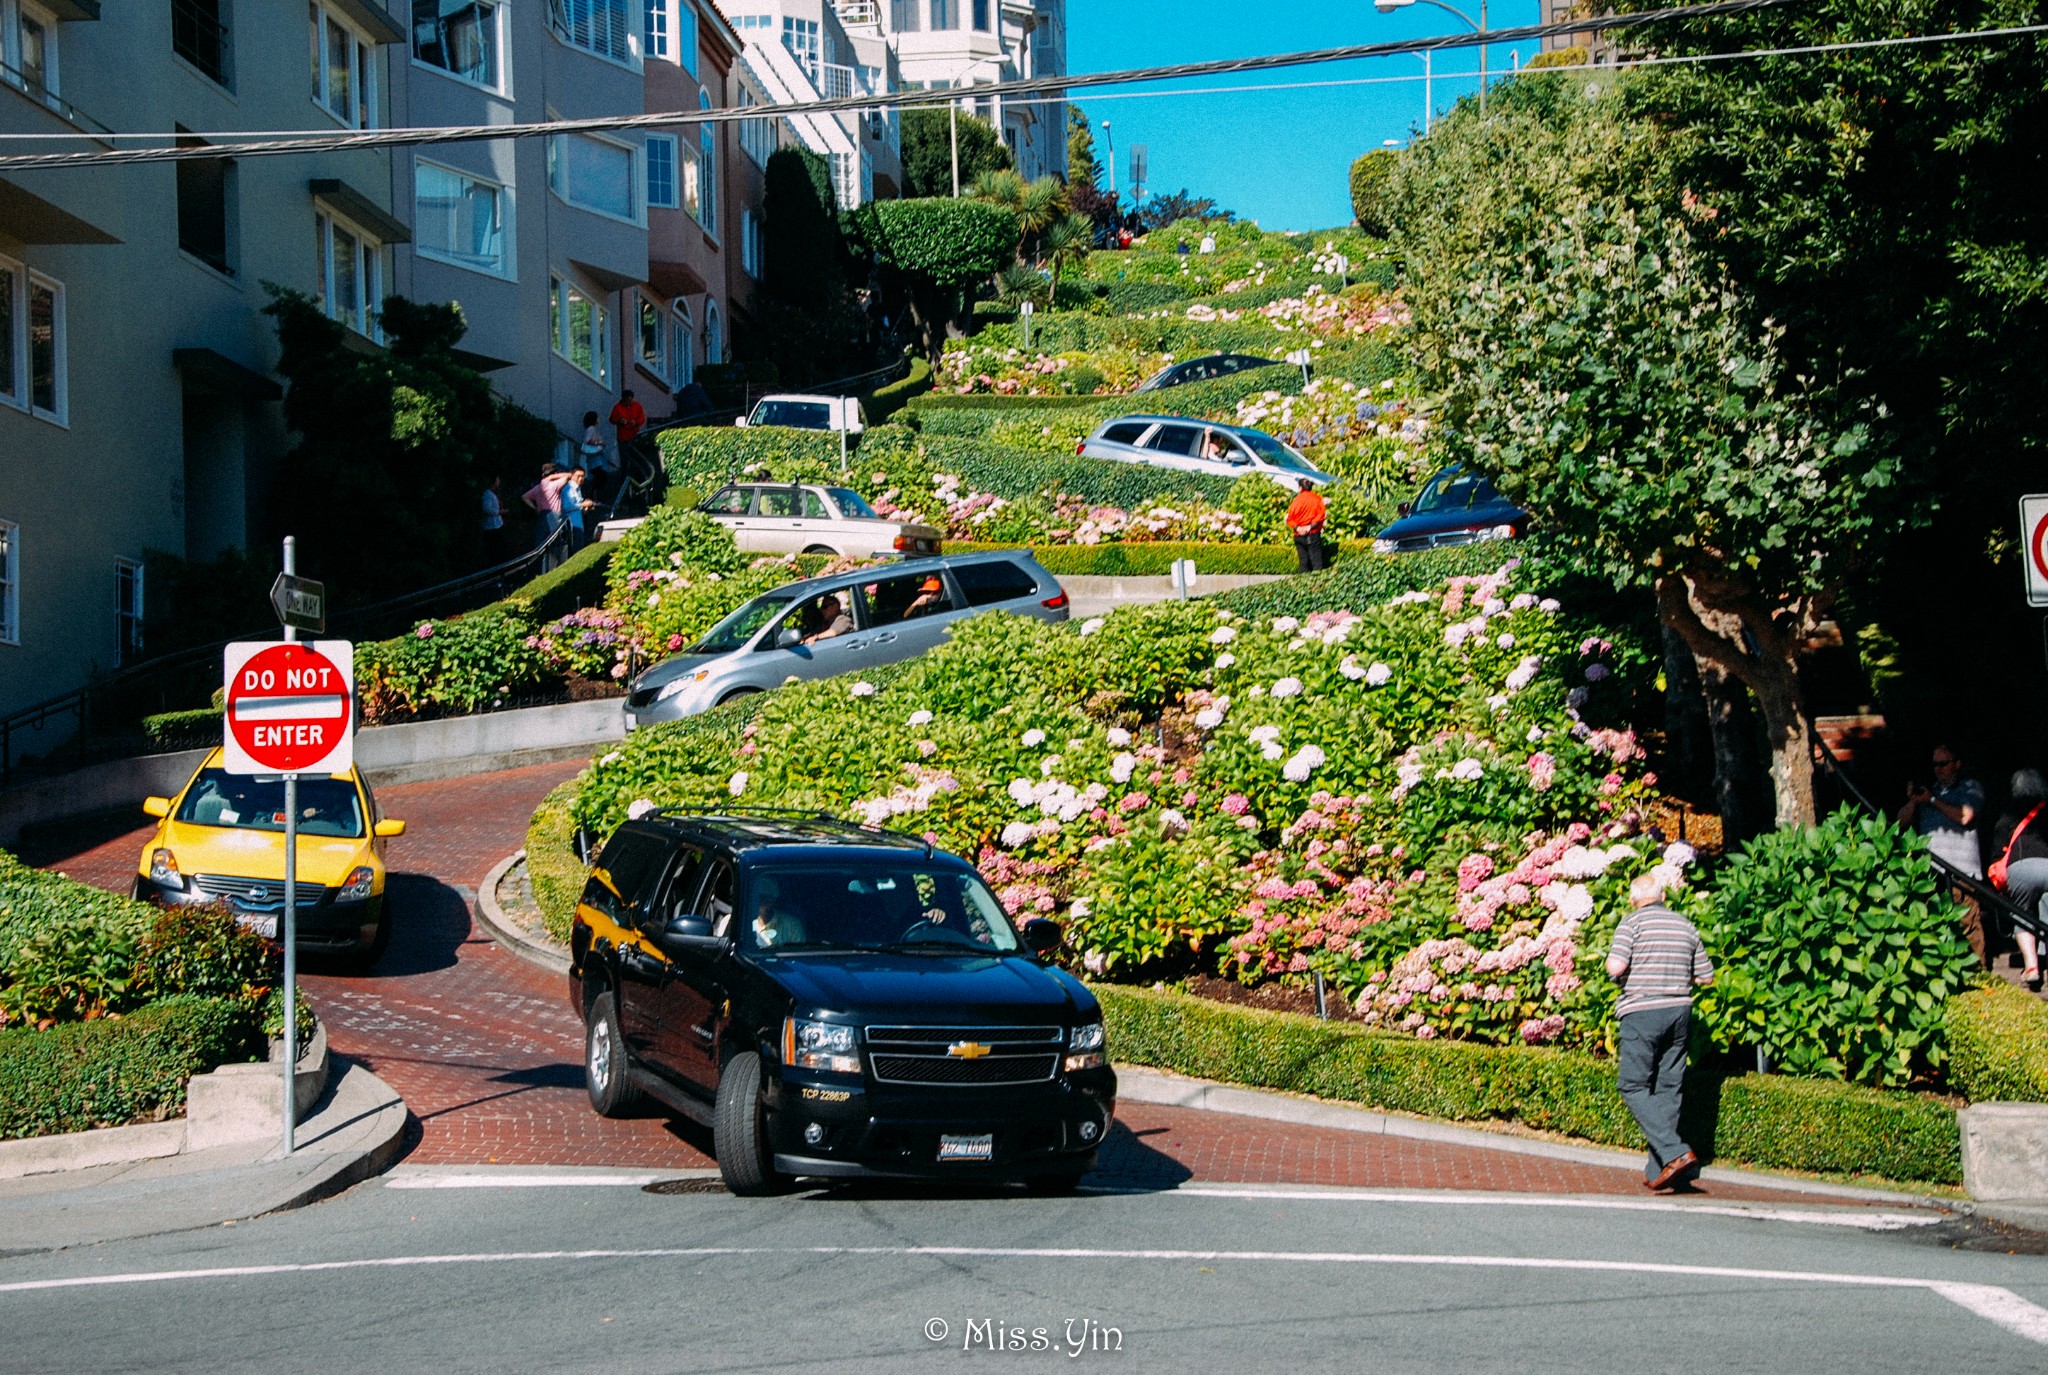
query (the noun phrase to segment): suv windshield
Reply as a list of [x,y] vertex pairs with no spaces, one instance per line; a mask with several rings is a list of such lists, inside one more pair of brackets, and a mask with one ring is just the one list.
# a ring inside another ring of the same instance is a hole
[[1261,432],[1248,430],[1233,431],[1239,439],[1272,466],[1302,473],[1321,475],[1319,470],[1277,440]]
[[996,954],[1018,951],[1022,944],[999,902],[975,873],[933,864],[915,851],[900,859],[862,856],[838,862],[764,866],[750,871],[737,937],[742,949],[760,951],[787,948],[927,949]]
[[844,517],[866,519],[880,519],[878,515],[858,493],[844,488],[827,488],[828,492]]
[[819,430],[832,429],[830,407],[823,403],[767,400],[758,404],[749,420],[749,426],[778,426]]
[[765,624],[790,604],[793,596],[782,592],[773,592],[759,596],[728,615],[686,652],[699,654],[728,653],[744,647]]
[[1490,482],[1476,474],[1469,474],[1457,469],[1449,469],[1432,479],[1411,507],[1411,514],[1422,514],[1469,509],[1479,505],[1492,503],[1498,499]]
[[[180,822],[213,827],[282,832],[286,823],[283,780],[228,774],[223,768],[203,770],[186,793],[175,819]],[[298,783],[299,832],[308,836],[360,838],[364,833],[360,794],[350,780],[327,777],[302,777]]]

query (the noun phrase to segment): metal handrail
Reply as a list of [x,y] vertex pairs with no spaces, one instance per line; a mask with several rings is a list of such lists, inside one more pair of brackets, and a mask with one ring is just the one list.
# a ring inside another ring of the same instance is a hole
[[[41,732],[52,722],[68,716],[76,718],[74,738],[83,746],[95,705],[114,692],[211,662],[217,663],[226,646],[239,640],[266,638],[273,632],[266,626],[240,635],[164,654],[130,664],[69,691],[0,716],[0,788],[13,781],[15,747],[24,732]],[[559,546],[565,546],[571,534],[565,524],[537,546],[489,568],[385,601],[342,611],[330,620],[330,631],[373,623],[376,619],[466,594],[516,576],[522,577],[541,566]]]
[[[1983,906],[2003,913],[2010,920],[2041,938],[2048,939],[2048,921],[2044,921],[2039,912],[2025,910],[1983,878],[1971,875],[1946,859],[1929,851],[1928,857],[1952,887],[1968,893]],[[1810,739],[1824,765],[1853,802],[1878,818],[1889,820],[1889,814],[1863,791],[1823,737],[1809,728]]]

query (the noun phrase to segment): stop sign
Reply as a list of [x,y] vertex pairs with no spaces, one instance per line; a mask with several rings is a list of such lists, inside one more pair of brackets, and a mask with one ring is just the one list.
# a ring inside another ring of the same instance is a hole
[[352,671],[353,645],[346,641],[307,642],[244,642],[228,645],[225,658],[225,767],[232,774],[340,773],[352,768],[354,708]]

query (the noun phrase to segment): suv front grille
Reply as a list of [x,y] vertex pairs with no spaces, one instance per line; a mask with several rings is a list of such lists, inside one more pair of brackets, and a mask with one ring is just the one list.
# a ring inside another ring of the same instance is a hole
[[879,1083],[962,1085],[991,1085],[1047,1082],[1057,1074],[1066,1033],[1058,1026],[974,1027],[876,1026],[866,1030],[872,1072]]
[[[282,912],[284,904],[284,885],[282,880],[253,879],[231,876],[198,874],[193,876],[193,883],[199,891],[211,897],[225,899],[238,910],[261,912]],[[295,888],[296,905],[302,911],[317,907],[329,891],[324,886],[300,881]]]

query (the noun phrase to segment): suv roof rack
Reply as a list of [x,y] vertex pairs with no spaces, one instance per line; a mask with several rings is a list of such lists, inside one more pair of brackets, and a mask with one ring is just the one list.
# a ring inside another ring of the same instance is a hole
[[660,808],[647,815],[671,820],[716,822],[722,820],[782,822],[792,832],[811,832],[857,838],[868,843],[894,844],[900,847],[922,849],[929,857],[935,846],[923,837],[887,828],[854,822],[822,810],[765,806],[736,805],[699,810],[686,808]]

